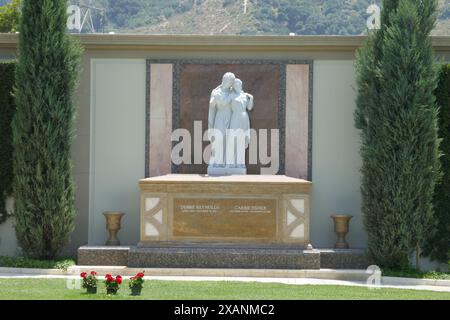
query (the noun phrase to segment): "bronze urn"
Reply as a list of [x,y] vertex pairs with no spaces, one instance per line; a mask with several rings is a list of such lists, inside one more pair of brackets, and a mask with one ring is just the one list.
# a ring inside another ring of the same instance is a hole
[[334,223],[335,231],[337,235],[337,240],[335,244],[335,248],[340,249],[348,249],[349,245],[346,241],[346,236],[349,230],[349,223],[350,219],[354,216],[348,215],[343,215],[335,214],[330,217],[333,219]]
[[103,213],[106,219],[106,227],[109,233],[109,237],[105,244],[108,246],[119,246],[120,242],[117,236],[117,234],[121,227],[121,219],[124,214],[125,213],[113,211],[109,211]]

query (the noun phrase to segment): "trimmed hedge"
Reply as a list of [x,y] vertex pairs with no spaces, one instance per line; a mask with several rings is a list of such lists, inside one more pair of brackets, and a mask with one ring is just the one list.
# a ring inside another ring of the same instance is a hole
[[15,112],[15,104],[12,94],[15,78],[15,62],[9,62],[7,63],[0,63],[0,144],[0,223],[4,222],[7,218],[7,214],[5,206],[5,200],[7,196],[11,195],[12,191],[13,171],[13,158],[12,133],[11,122]]
[[70,266],[76,265],[76,261],[71,258],[60,258],[53,260],[42,260],[34,259],[23,257],[16,257],[0,256],[0,267],[15,268],[26,268],[49,269],[60,269],[66,271]]
[[450,65],[443,65],[440,75],[439,85],[436,91],[437,102],[440,107],[439,126],[439,135],[442,140],[441,145],[441,150],[443,154],[441,158],[441,164],[443,175],[441,182],[436,186],[434,200],[436,223],[435,229],[428,241],[425,253],[435,260],[446,262],[450,260],[450,170]]

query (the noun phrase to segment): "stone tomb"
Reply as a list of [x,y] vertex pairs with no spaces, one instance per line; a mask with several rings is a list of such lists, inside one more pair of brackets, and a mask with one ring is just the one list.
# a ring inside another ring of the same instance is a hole
[[139,184],[141,192],[141,229],[140,246],[162,242],[195,243],[290,244],[304,249],[309,243],[309,193],[311,182],[284,176],[242,175],[213,177],[189,174],[173,174],[140,180]]
[[318,253],[314,250],[306,250],[309,244],[309,195],[311,182],[284,176],[244,175],[214,177],[192,174],[172,174],[163,176],[140,180],[139,184],[141,193],[141,232],[139,245],[129,250],[129,265],[133,267],[197,267],[272,268],[316,268],[320,265]]

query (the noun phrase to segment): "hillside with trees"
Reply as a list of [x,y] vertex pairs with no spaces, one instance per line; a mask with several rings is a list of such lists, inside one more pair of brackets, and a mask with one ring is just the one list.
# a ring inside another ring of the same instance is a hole
[[[155,34],[270,34],[285,35],[291,33],[302,35],[355,35],[364,33],[366,28],[366,20],[369,15],[366,11],[369,5],[374,4],[382,5],[380,0],[248,0],[245,13],[245,0],[96,0],[100,5],[107,9],[107,29],[118,32],[150,33]],[[435,34],[450,34],[450,0],[440,0],[440,14]]]
[[[102,9],[91,11],[95,32],[103,32],[159,34],[266,34],[285,35],[291,33],[302,35],[355,35],[362,34],[366,31],[367,7],[371,4],[381,4],[381,0],[232,0],[69,0],[69,3]],[[440,35],[450,35],[450,0],[438,0],[440,4],[438,22],[433,34]],[[0,5],[4,5],[12,0],[0,0]],[[82,32],[93,32],[87,28]]]

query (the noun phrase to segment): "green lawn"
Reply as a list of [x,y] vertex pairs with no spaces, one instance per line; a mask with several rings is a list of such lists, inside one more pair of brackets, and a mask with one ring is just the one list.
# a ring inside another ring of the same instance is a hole
[[[441,299],[450,300],[450,292],[443,293],[437,292],[396,289],[370,289],[363,287],[337,286],[291,285],[264,283],[218,282],[154,281],[147,281],[143,290],[143,295],[137,299],[155,299],[163,300],[167,299],[180,300],[205,299],[222,300],[247,299],[258,300],[271,299],[275,300],[280,299],[385,299]],[[100,284],[98,295],[86,295],[83,290],[71,290],[66,288],[66,280],[62,279],[0,279],[0,299],[113,299],[136,299],[130,296],[127,282],[125,281],[117,296],[106,296],[103,284]]]

